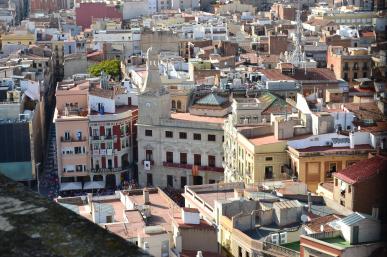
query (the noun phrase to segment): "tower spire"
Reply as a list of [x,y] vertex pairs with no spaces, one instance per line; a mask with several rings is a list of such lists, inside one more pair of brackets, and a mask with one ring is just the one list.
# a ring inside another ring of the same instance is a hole
[[144,83],[144,88],[143,86],[145,92],[154,91],[159,91],[161,87],[161,80],[159,70],[158,59],[158,55],[156,51],[155,52],[151,46],[147,51],[147,61],[146,65],[147,71],[146,77]]
[[290,57],[290,61],[293,65],[295,67],[299,68],[304,60],[304,56],[302,50],[302,41],[301,43],[302,37],[302,31],[301,12],[301,0],[298,0],[298,3],[296,15],[296,27],[294,47]]

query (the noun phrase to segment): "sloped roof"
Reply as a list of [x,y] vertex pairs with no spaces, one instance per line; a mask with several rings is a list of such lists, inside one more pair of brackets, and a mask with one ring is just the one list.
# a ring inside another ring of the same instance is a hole
[[350,226],[354,225],[361,221],[365,219],[373,219],[372,216],[365,214],[357,212],[355,212],[343,218],[336,222],[349,226]]
[[275,101],[277,97],[274,95],[268,92],[266,92],[263,94],[258,98],[261,103],[263,103],[270,104],[274,102],[272,101]]
[[198,100],[195,104],[203,105],[220,106],[226,102],[228,100],[224,98],[215,94],[216,93],[210,93],[210,94]]
[[347,183],[353,184],[365,181],[372,177],[380,172],[387,172],[387,157],[377,155],[372,158],[360,161],[334,174],[335,177]]
[[335,214],[331,214],[329,215],[328,215],[316,218],[307,223],[307,227],[311,230],[316,233],[320,232],[321,226],[322,224],[324,227],[324,232],[330,232],[335,230],[334,228],[328,225],[328,223],[339,219],[343,217]]
[[274,95],[268,92],[266,92],[259,97],[259,101],[267,105],[265,109],[262,112],[262,114],[278,113],[282,113],[285,112],[285,107],[289,113],[292,112],[292,107],[286,103],[286,101],[281,98]]

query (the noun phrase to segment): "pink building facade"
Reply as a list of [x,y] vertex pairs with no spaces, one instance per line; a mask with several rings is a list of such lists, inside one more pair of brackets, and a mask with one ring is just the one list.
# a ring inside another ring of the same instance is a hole
[[114,6],[109,6],[105,4],[107,3],[80,3],[78,7],[75,10],[76,20],[76,24],[80,26],[82,26],[83,29],[90,28],[92,21],[93,18],[111,18],[118,19],[122,20],[122,13],[115,8]]
[[137,106],[132,106],[130,97],[120,85],[102,89],[100,84],[87,81],[58,83],[56,95],[57,102],[54,120],[56,129],[58,172],[62,191],[67,190],[107,188],[115,188],[125,181],[129,180],[129,174],[136,149],[136,130],[134,125],[137,120]]

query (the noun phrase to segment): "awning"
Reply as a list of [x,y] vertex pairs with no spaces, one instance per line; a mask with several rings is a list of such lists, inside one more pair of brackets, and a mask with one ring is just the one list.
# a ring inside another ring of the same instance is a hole
[[77,190],[81,190],[82,188],[82,183],[80,182],[67,182],[65,183],[61,183],[60,187],[60,191]]
[[105,188],[105,184],[104,181],[92,181],[88,182],[85,182],[84,185],[83,189],[87,190],[88,189],[98,189]]

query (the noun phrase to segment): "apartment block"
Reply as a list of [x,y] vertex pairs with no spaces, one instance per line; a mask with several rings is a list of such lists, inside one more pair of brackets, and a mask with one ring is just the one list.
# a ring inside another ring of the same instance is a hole
[[383,198],[386,194],[386,190],[383,181],[386,181],[387,157],[380,155],[376,155],[368,159],[365,159],[345,168],[337,173],[333,174],[334,179],[333,190],[333,199],[341,205],[351,210],[364,213],[378,217],[385,217],[386,209],[386,205]]
[[334,72],[337,79],[341,78],[351,83],[355,79],[362,78],[366,78],[371,76],[371,57],[368,52],[367,48],[353,48],[349,47],[347,48],[336,46],[334,47],[332,46],[328,48],[327,57],[327,68],[331,69]]
[[54,119],[56,130],[58,166],[58,173],[62,190],[105,188],[113,188],[132,178],[129,172],[133,163],[133,153],[135,146],[134,136],[136,132],[134,126],[137,116],[137,107],[130,105],[130,97],[124,87],[117,85],[110,85],[102,79],[101,82],[88,80],[72,81],[66,81],[58,83],[56,97],[56,110]]
[[[222,125],[225,118],[219,117],[210,117],[189,113],[171,113],[172,100],[170,94],[163,86],[160,78],[157,53],[148,51],[147,73],[144,85],[144,90],[139,96],[139,117],[137,125],[138,130],[139,178],[140,186],[155,185],[162,187],[169,187],[182,188],[186,185],[211,183],[220,182],[223,178],[222,158],[223,152],[223,134]],[[214,110],[212,105],[217,103],[213,102],[203,106],[210,110],[206,113]]]

